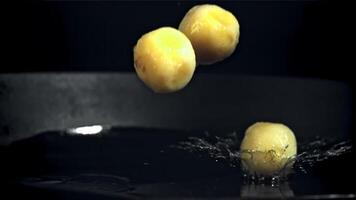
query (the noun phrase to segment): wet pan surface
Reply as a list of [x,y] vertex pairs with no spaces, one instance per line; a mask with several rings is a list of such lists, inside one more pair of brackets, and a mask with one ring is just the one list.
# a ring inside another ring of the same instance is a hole
[[[6,165],[12,173],[7,174],[10,190],[24,191],[20,193],[14,192],[15,196],[24,194],[39,198],[65,198],[69,196],[73,198],[126,198],[130,199],[151,198],[279,198],[355,198],[352,186],[345,181],[345,176],[351,177],[355,173],[352,171],[344,172],[351,169],[352,151],[347,151],[342,154],[316,163],[312,166],[307,166],[307,174],[297,170],[286,182],[281,182],[273,185],[253,183],[247,183],[239,166],[232,167],[228,160],[213,158],[204,153],[186,151],[175,147],[179,142],[186,141],[192,136],[205,139],[208,132],[204,131],[165,130],[136,128],[111,128],[94,135],[86,135],[71,133],[63,131],[44,133],[31,138],[14,143],[3,151],[7,156]],[[229,133],[219,132],[212,132],[208,134],[224,137]]]

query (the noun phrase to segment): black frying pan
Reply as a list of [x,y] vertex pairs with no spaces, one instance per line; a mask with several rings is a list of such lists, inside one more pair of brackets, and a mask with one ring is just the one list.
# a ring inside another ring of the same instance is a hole
[[[309,79],[226,75],[210,75],[198,74],[186,88],[176,93],[168,94],[157,94],[150,91],[134,74],[76,73],[43,73],[41,74],[10,74],[0,75],[1,156],[5,160],[1,170],[3,179],[2,183],[8,195],[19,198],[24,196],[41,199],[100,199],[185,198],[189,199],[204,198],[287,198],[354,198],[352,186],[342,182],[345,176],[352,177],[352,153],[317,165],[309,174],[296,176],[291,183],[281,184],[278,188],[265,185],[245,185],[239,167],[231,168],[228,163],[213,160],[204,156],[177,150],[170,147],[193,136],[203,137],[207,134],[224,137],[233,131],[241,138],[246,127],[256,121],[269,121],[285,123],[293,129],[299,143],[318,136],[328,139],[339,140],[350,140],[352,127],[351,92],[349,86],[341,82]],[[103,125],[104,130],[99,135],[73,135],[70,128],[95,125]],[[338,196],[329,195],[335,192]]]
[[107,125],[180,129],[235,130],[242,133],[247,126],[257,121],[268,121],[285,123],[293,129],[299,138],[321,135],[327,137],[345,138],[349,137],[352,122],[351,93],[350,87],[342,82],[322,80],[253,76],[219,75],[210,75],[198,74],[185,89],[176,93],[163,95],[153,93],[141,83],[135,74],[75,73],[39,73],[35,74],[8,74],[0,75],[0,128],[2,145],[18,139],[26,138],[41,132],[95,124]]

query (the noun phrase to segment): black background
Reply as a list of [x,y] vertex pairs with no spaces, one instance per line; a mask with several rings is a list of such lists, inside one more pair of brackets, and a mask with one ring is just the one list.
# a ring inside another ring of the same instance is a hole
[[216,3],[234,13],[240,22],[241,30],[240,42],[234,54],[224,61],[211,66],[198,68],[198,73],[227,73],[308,77],[351,81],[352,63],[352,48],[351,41],[352,17],[351,6],[348,2],[326,1],[225,1],[221,2],[193,1],[97,1],[16,1],[5,12],[3,30],[8,36],[3,38],[8,45],[2,45],[4,56],[1,72],[63,71],[118,71],[133,72],[132,49],[138,39],[142,34],[162,26],[169,26],[178,27],[180,21],[186,12],[194,5],[204,3]]

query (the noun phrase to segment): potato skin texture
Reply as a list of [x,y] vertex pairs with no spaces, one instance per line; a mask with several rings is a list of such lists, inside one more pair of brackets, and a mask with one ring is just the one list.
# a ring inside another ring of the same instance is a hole
[[170,27],[162,27],[145,34],[140,38],[134,48],[134,66],[138,76],[149,88],[158,93],[166,93],[178,91],[186,86],[192,78],[196,65],[194,50],[188,38],[177,29]]
[[[261,122],[257,122],[249,127],[246,131],[242,142],[240,148],[242,165],[250,174],[268,176],[272,176],[277,174],[286,167],[286,163],[295,157],[297,153],[297,144],[295,136],[291,129],[284,125],[279,123]],[[288,168],[292,167],[293,161],[290,163],[288,163]],[[252,152],[250,153],[242,153],[244,152]]]
[[179,26],[179,30],[183,32],[190,40],[194,48],[196,55],[198,64],[206,65],[215,63],[229,57],[234,51],[239,41],[240,31],[240,26],[238,21],[232,13],[216,5],[208,4],[204,4],[195,6],[188,11],[182,20]]

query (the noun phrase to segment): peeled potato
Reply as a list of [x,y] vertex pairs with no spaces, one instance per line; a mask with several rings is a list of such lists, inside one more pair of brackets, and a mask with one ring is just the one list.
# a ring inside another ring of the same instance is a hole
[[297,151],[297,144],[295,136],[291,129],[284,125],[279,123],[257,122],[249,127],[246,131],[242,142],[240,148],[242,159],[242,165],[250,174],[254,174],[268,176],[272,176],[277,174],[286,169],[291,167],[293,163],[293,159],[296,155]]
[[222,60],[231,55],[234,51],[239,41],[240,30],[238,21],[232,13],[216,5],[207,4],[195,6],[190,9],[184,17],[179,26],[179,30],[183,32],[190,40],[194,48],[196,55],[198,64],[211,64]]
[[188,38],[182,33],[176,29],[169,27],[163,27],[145,34],[139,39],[134,49],[134,66],[138,76],[146,85],[154,91],[160,93],[164,93],[173,92],[181,89],[186,86],[191,79],[195,70],[196,63],[194,50]]

